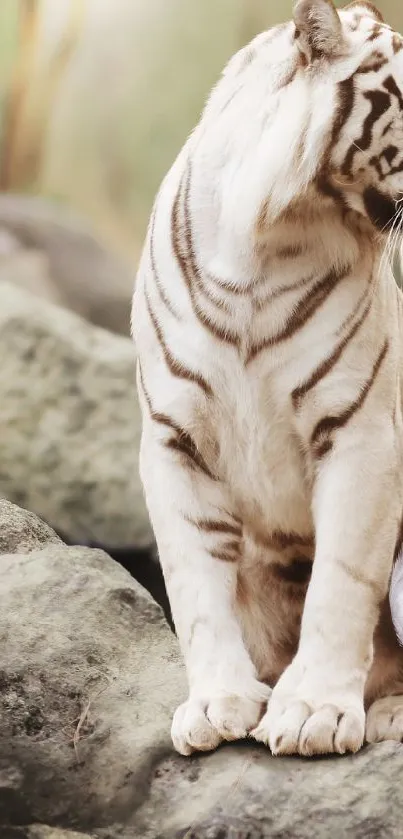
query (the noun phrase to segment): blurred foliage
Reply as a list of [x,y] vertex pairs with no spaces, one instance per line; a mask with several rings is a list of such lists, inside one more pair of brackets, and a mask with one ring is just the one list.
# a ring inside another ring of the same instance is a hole
[[[155,190],[198,117],[207,94],[229,56],[261,30],[290,17],[292,0],[132,0],[0,0],[0,93],[1,127],[0,189],[33,192],[60,198],[90,216],[100,231],[114,244],[135,254],[139,251]],[[401,0],[381,0],[378,5],[390,23],[403,30],[403,5]]]

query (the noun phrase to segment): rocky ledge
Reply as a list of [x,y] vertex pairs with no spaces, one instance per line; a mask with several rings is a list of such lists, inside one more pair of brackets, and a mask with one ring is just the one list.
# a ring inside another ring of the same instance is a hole
[[76,315],[4,281],[0,283],[0,476],[0,495],[21,506],[33,511],[71,542],[93,542],[113,548],[147,548],[153,540],[138,473],[138,457],[141,428],[140,412],[135,389],[135,356],[132,341],[95,327]]
[[228,746],[211,755],[186,759],[173,754],[169,732],[173,708],[185,697],[185,678],[176,640],[168,628],[161,610],[147,592],[117,563],[100,550],[65,546],[51,529],[34,516],[5,501],[0,501],[0,587],[2,595],[0,618],[1,655],[0,686],[0,839],[264,839],[324,839],[347,836],[353,839],[387,839],[401,836],[403,745],[390,743],[366,749],[354,757],[307,760],[272,758],[266,749],[248,743]]

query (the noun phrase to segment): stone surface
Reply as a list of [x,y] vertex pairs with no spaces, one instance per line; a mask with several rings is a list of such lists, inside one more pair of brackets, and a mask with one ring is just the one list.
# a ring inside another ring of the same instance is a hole
[[49,301],[60,304],[84,317],[94,324],[118,333],[129,335],[130,310],[135,271],[124,259],[112,252],[99,241],[87,223],[58,203],[38,197],[6,194],[1,194],[0,199],[0,282],[6,280],[26,289]]
[[6,826],[0,827],[1,831],[1,839],[96,839],[93,833],[91,834],[61,829],[44,825],[33,825],[31,826],[18,827]]
[[134,349],[131,340],[95,328],[74,314],[48,303],[10,284],[0,281],[0,352],[2,360],[0,374],[0,495],[36,513],[72,542],[94,542],[113,548],[142,548],[151,544],[153,539],[138,473],[138,457],[141,423],[135,385]]
[[99,550],[66,547],[49,528],[27,513],[0,501],[0,590],[3,598],[0,614],[1,663],[0,682],[0,839],[267,839],[324,839],[347,836],[352,839],[401,839],[403,745],[391,742],[365,749],[355,756],[311,760],[272,758],[265,748],[250,744],[229,745],[210,755],[182,758],[172,752],[169,733],[172,712],[187,690],[176,640],[165,623],[161,610],[127,572]]
[[[403,747],[399,744],[386,743],[363,751],[358,756],[305,761],[298,759],[271,758],[266,750],[245,746],[227,747],[208,757],[192,759],[183,770],[178,761],[167,760],[158,766],[158,778],[154,778],[149,799],[136,815],[137,836],[146,839],[256,839],[327,839],[331,837],[353,837],[357,839],[399,839],[401,832]],[[132,839],[128,829],[120,836]],[[159,814],[153,825],[153,814]]]
[[2,603],[0,614],[0,825],[13,827],[40,823],[91,832],[91,828],[126,821],[146,797],[150,774],[171,751],[169,732],[172,709],[185,693],[184,675],[176,643],[159,607],[125,570],[101,551],[67,547],[45,526],[3,500],[0,504],[0,530],[2,537],[0,564],[0,587]]
[[[102,549],[121,565],[142,585],[143,585],[161,607],[170,626],[173,627],[172,617],[164,579],[158,556],[157,548],[155,544],[143,549],[133,548],[116,548],[94,543],[87,543],[86,547]],[[62,534],[62,541],[69,542]]]

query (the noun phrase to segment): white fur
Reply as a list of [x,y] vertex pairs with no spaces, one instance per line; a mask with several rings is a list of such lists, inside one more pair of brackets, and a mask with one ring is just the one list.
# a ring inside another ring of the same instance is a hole
[[[316,537],[315,564],[303,614],[299,651],[274,688],[267,712],[254,733],[277,753],[357,750],[364,737],[364,689],[372,661],[372,642],[380,600],[386,596],[398,519],[401,513],[402,416],[396,401],[396,381],[401,369],[400,328],[396,288],[389,268],[378,278],[384,241],[366,220],[359,173],[344,197],[356,214],[350,227],[328,200],[315,197],[311,185],[330,135],[337,101],[337,84],[354,71],[373,48],[366,39],[373,21],[369,15],[360,32],[349,31],[350,12],[342,15],[344,51],[330,66],[299,68],[289,86],[281,86],[298,65],[299,48],[294,41],[294,24],[261,36],[231,61],[212,95],[201,120],[164,181],[156,204],[153,246],[159,288],[152,270],[149,233],[138,275],[133,308],[133,327],[144,384],[138,379],[144,422],[140,461],[141,474],[189,681],[189,700],[175,715],[172,732],[175,746],[183,754],[215,747],[222,740],[243,736],[259,722],[262,704],[270,692],[265,683],[279,663],[275,645],[286,638],[287,609],[262,582],[267,571],[285,556],[275,548],[261,548],[264,537],[276,531]],[[189,160],[191,164],[191,216],[194,250],[206,283],[224,308],[218,309],[195,286],[192,299],[172,249],[170,224],[175,197]],[[308,290],[332,267],[345,265],[351,269],[303,328],[245,363],[252,346],[280,333],[302,298],[297,284],[304,276]],[[333,451],[318,465],[309,453],[311,433],[321,418],[342,412],[361,394],[385,339],[389,347],[378,376],[361,409],[339,433]],[[331,372],[319,382],[296,414],[289,396],[335,348],[351,317],[371,282],[372,308],[356,340],[350,343]],[[169,428],[151,418],[149,400],[155,413],[167,415],[191,434],[210,470],[219,476],[218,482],[187,466],[164,442],[172,435]],[[210,552],[225,541],[222,534],[204,532],[190,522],[198,520],[242,521],[242,557],[240,564],[214,559]],[[357,80],[356,106],[331,154],[334,171],[365,120],[368,105],[362,93],[375,85],[370,73]],[[208,399],[200,386],[170,372],[147,309],[147,296],[172,355],[211,386],[214,398]],[[239,350],[214,336],[197,318],[197,305],[211,322],[239,337]],[[381,44],[403,83],[403,52],[392,58],[387,29]],[[291,261],[275,255],[291,242],[302,242],[307,250]],[[246,608],[237,592],[241,572],[254,595]],[[297,219],[288,222],[282,212],[297,201]],[[403,175],[390,178],[390,193],[403,188]],[[368,153],[358,152],[356,166],[368,170]],[[232,295],[227,283],[248,293]],[[170,299],[170,309],[163,304],[161,293]],[[264,207],[265,222],[256,227]]]
[[403,552],[400,552],[393,570],[390,589],[390,598],[392,617],[394,625],[400,643],[403,647]]

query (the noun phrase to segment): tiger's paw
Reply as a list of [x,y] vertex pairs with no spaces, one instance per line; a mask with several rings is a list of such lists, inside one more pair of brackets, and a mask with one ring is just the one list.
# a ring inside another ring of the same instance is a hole
[[355,707],[327,704],[315,707],[302,700],[292,698],[279,700],[274,697],[269,703],[268,710],[255,730],[250,733],[256,740],[269,746],[273,755],[298,755],[306,757],[335,753],[340,754],[358,751],[363,745],[365,717],[363,709],[361,714]]
[[218,695],[205,701],[191,697],[177,709],[174,715],[171,731],[172,740],[175,748],[181,755],[187,756],[198,751],[204,752],[215,750],[223,741],[232,741],[244,739],[257,724],[266,708],[266,702],[247,698],[237,695]]
[[389,696],[374,702],[370,707],[367,713],[365,738],[367,743],[376,743],[388,740],[403,742],[403,695],[398,696]]
[[333,670],[313,667],[297,656],[283,674],[273,690],[266,713],[252,735],[255,739],[268,745],[274,755],[300,755],[305,757],[335,753],[340,754],[358,751],[363,744],[365,729],[365,712],[362,698],[352,690],[342,689],[343,684],[349,684],[350,675],[347,671],[343,679],[341,672],[337,672],[337,681]]

